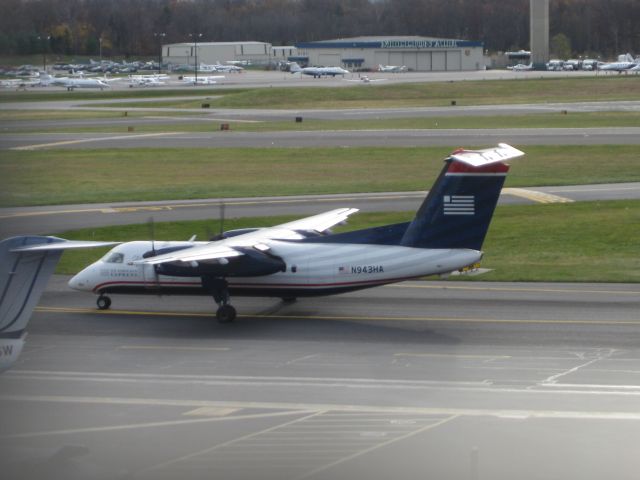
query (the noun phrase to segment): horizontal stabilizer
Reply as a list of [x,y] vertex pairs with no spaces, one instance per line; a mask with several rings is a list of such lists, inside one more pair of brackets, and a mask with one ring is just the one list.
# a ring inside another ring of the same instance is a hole
[[465,163],[473,167],[479,167],[516,158],[524,155],[525,153],[507,144],[501,143],[496,147],[480,150],[465,150],[463,149],[455,151],[450,157],[451,159]]

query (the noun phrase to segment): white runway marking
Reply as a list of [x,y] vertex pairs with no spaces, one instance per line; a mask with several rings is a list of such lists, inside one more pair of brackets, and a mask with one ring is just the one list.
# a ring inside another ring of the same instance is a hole
[[87,143],[106,140],[115,140],[150,137],[155,137],[169,135],[175,135],[182,132],[162,132],[160,133],[154,133],[130,135],[125,135],[106,137],[84,138],[85,139],[69,140],[49,143],[39,144],[35,144],[11,148],[11,150],[26,151],[59,146],[75,144]]

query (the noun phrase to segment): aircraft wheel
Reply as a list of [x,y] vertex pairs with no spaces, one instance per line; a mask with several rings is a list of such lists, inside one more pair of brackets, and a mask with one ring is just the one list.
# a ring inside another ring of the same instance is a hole
[[219,307],[216,313],[216,316],[219,323],[228,323],[232,322],[236,317],[236,309],[231,305],[227,304]]
[[109,309],[111,305],[111,301],[110,297],[101,295],[102,296],[99,296],[96,303],[99,310],[104,310]]
[[282,302],[285,303],[295,303],[297,300],[297,298],[295,297],[281,297]]

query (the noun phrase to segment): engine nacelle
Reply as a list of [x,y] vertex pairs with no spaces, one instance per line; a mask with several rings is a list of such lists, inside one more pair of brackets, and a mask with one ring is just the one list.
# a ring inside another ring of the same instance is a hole
[[286,264],[281,258],[250,248],[236,248],[236,250],[241,251],[243,255],[227,259],[193,262],[193,264],[178,262],[159,264],[155,266],[156,272],[161,275],[181,277],[200,277],[204,275],[219,277],[241,277],[264,276],[282,271],[286,271]]

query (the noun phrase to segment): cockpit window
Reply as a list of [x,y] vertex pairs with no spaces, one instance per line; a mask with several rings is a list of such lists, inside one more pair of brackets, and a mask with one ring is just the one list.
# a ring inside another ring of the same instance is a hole
[[107,263],[123,263],[124,259],[124,255],[123,253],[115,252],[111,252],[104,257],[104,262]]

